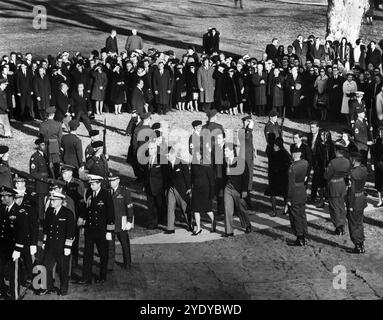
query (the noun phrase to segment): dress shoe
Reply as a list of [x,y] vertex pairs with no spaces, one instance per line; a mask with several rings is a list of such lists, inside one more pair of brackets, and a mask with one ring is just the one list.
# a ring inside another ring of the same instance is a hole
[[304,246],[306,245],[306,241],[302,238],[300,237],[296,237],[298,238],[294,241],[289,240],[287,241],[287,245],[292,246]]
[[324,201],[319,201],[316,205],[315,204],[316,208],[323,208],[325,205]]
[[340,235],[345,235],[344,226],[340,226]]
[[234,237],[234,233],[225,233],[221,236],[226,238],[229,237]]
[[175,230],[168,230],[164,231],[164,234],[174,234],[175,232]]
[[216,220],[214,219],[212,223],[210,232],[213,232],[211,233],[216,232]]
[[359,244],[356,244],[354,248],[352,249],[347,250],[348,253],[357,254],[361,254],[365,253],[364,246]]
[[90,285],[92,284],[92,280],[90,279],[86,280],[82,279],[83,280],[77,281],[77,284],[82,285]]
[[196,236],[202,233],[202,229],[198,230],[200,231],[193,231],[192,236]]
[[246,226],[245,232],[246,234],[251,233],[252,229],[251,225],[247,227]]
[[106,282],[106,279],[102,278],[96,278],[95,281],[96,284],[102,284]]

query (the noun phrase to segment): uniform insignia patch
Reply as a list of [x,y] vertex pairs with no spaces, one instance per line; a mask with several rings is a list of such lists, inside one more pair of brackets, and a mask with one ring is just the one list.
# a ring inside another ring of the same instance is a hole
[[31,169],[35,169],[36,168],[35,164],[32,163],[31,165]]
[[358,134],[359,132],[358,128],[355,128],[355,134]]

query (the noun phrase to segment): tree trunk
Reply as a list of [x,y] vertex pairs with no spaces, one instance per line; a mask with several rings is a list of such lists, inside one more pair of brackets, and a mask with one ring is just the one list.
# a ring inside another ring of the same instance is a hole
[[327,23],[327,36],[331,39],[340,41],[342,37],[346,37],[349,42],[353,44],[355,43],[356,39],[358,39],[363,18],[365,11],[370,7],[369,0],[328,0]]

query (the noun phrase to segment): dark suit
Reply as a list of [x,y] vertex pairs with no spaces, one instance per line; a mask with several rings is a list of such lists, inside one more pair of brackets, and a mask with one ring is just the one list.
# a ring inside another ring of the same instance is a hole
[[144,110],[145,100],[143,91],[137,87],[135,87],[132,92],[131,99],[131,104],[133,110],[134,108],[141,117],[144,112]]
[[267,59],[270,59],[276,62],[278,54],[278,50],[275,46],[274,44],[268,44],[266,47],[265,51],[267,54]]
[[42,78],[41,76],[37,74],[33,79],[33,89],[36,99],[40,99],[40,101],[37,100],[37,104],[40,116],[40,117],[43,121],[46,117],[46,109],[50,106],[50,102],[51,88],[50,81],[47,75],[46,75]]
[[85,238],[83,273],[83,280],[91,280],[92,276],[92,268],[94,249],[95,244],[100,257],[100,279],[106,280],[108,259],[108,243],[106,239],[106,233],[114,231],[115,217],[113,199],[109,192],[101,188],[95,198],[93,195],[93,191],[89,188],[86,194],[86,210],[79,215],[86,221],[84,234]]
[[108,52],[117,53],[118,55],[118,48],[117,41],[117,37],[115,37],[109,36],[106,40],[106,45],[105,45],[107,54]]
[[301,153],[301,159],[303,159],[307,161],[308,163],[307,173],[307,177],[309,177],[312,166],[312,152],[309,146],[302,142],[299,148],[294,143],[290,145],[290,153],[292,154],[295,150],[299,150]]
[[[63,150],[63,159],[64,163],[70,165],[74,166],[77,170],[83,165],[84,165],[82,144],[81,139],[76,135],[71,133],[66,135],[62,138],[61,146]],[[78,171],[77,174],[78,176]]]
[[313,173],[311,191],[311,200],[313,201],[316,199],[317,193],[318,188],[320,183],[319,183],[323,178],[320,176],[323,175],[322,168],[322,163],[320,163],[322,150],[321,145],[321,140],[320,133],[318,132],[315,140],[313,143],[313,134],[310,132],[308,135],[308,147],[310,148],[312,157],[311,158],[312,163],[311,164],[311,169],[312,167],[314,171]]
[[164,68],[162,76],[160,72],[157,67],[153,72],[153,79],[152,77],[153,85],[153,92],[157,91],[159,94],[155,94],[155,101],[158,107],[158,114],[166,113],[168,106],[170,102],[170,93],[167,92],[172,90],[172,78],[169,70],[165,69]]
[[27,115],[31,118],[35,118],[33,107],[32,94],[33,90],[33,79],[31,71],[27,70],[25,77],[24,75],[21,70],[16,73],[16,93],[19,98],[19,115],[21,119],[23,119],[27,110]]
[[75,119],[79,121],[81,120],[84,124],[89,133],[92,129],[92,128],[89,117],[88,116],[88,111],[91,111],[91,106],[89,98],[89,96],[87,93],[83,92],[83,96],[80,96],[79,92],[77,91],[72,94],[71,99],[72,113],[76,114],[75,115]]
[[66,117],[66,113],[68,113],[70,108],[70,100],[68,96],[69,95],[66,95],[60,90],[57,94],[55,101],[56,103],[56,111],[54,119],[59,122],[63,122],[64,118]]

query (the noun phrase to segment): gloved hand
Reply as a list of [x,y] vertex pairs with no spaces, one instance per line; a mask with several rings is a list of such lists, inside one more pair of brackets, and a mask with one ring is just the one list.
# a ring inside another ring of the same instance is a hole
[[83,225],[84,225],[84,219],[82,218],[78,218],[77,225],[79,227]]
[[65,256],[69,256],[71,253],[71,249],[67,248],[64,248],[64,254]]
[[42,244],[42,248],[44,251],[45,247],[45,244]]
[[112,239],[112,234],[109,232],[107,232],[106,235],[106,240],[111,241]]
[[131,222],[127,222],[123,227],[122,230],[125,231],[130,231],[128,230],[132,229],[132,223]]
[[30,247],[30,253],[32,256],[36,254],[37,252],[37,246],[33,246],[35,245],[31,246]]
[[20,252],[15,250],[16,251],[13,251],[12,257],[13,261],[15,261],[20,258]]

